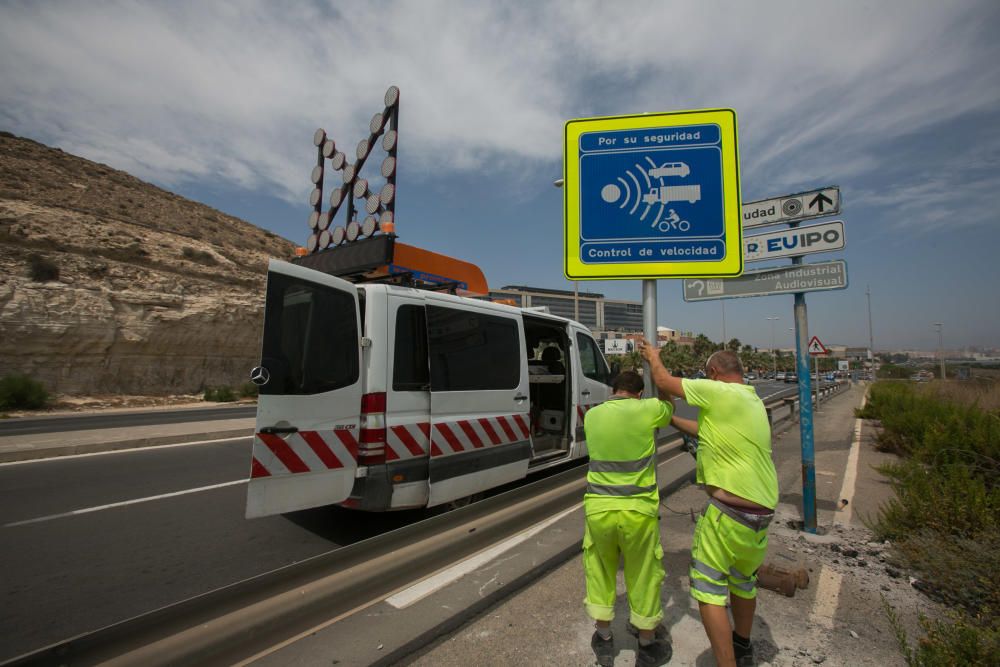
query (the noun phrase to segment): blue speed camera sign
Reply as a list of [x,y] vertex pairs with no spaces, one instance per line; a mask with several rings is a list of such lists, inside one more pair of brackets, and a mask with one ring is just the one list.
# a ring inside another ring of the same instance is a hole
[[735,140],[735,114],[730,110],[709,111],[594,119],[567,122],[566,153],[566,211],[567,215],[566,272],[570,278],[701,276],[737,275],[743,270],[738,179]]

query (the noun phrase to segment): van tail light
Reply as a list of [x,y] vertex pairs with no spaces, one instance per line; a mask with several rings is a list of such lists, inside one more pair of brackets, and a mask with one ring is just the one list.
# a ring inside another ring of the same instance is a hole
[[361,421],[358,456],[358,465],[376,465],[385,463],[386,435],[386,422],[385,418],[386,406],[386,392],[363,394],[361,402]]

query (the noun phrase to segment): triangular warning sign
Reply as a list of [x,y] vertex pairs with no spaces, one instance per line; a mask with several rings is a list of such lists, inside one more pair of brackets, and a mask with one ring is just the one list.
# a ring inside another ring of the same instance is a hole
[[828,351],[818,338],[819,337],[813,336],[808,345],[808,353],[811,355],[827,355]]

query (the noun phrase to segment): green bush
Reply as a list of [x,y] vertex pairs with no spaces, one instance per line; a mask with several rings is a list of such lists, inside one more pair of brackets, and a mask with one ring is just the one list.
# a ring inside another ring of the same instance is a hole
[[37,409],[45,407],[49,399],[49,394],[41,383],[26,375],[18,374],[11,374],[0,379],[0,409]]
[[879,468],[894,487],[895,497],[884,505],[870,524],[879,539],[893,539],[896,553],[920,576],[918,587],[929,596],[953,607],[954,617],[945,621],[920,620],[926,636],[911,648],[893,609],[885,606],[908,666],[994,665],[1000,646],[1000,557],[1000,410],[980,408],[981,395],[957,393],[946,382],[917,386],[908,383],[875,383],[860,416],[882,421],[876,446],[904,457],[901,461]]
[[255,398],[258,396],[259,390],[258,386],[252,382],[247,382],[240,386],[239,394],[240,398]]
[[926,466],[911,460],[883,466],[879,469],[892,483],[897,496],[883,505],[873,527],[880,538],[894,541],[923,530],[927,530],[958,538],[974,539],[1000,530],[1000,489],[975,473],[972,468],[957,463],[936,467]]
[[224,386],[223,387],[213,388],[207,388],[204,393],[203,399],[206,401],[217,402],[231,402],[236,400],[236,396],[231,388]]
[[921,615],[920,624],[926,635],[912,648],[896,610],[883,599],[883,604],[901,652],[908,667],[991,667],[996,665],[996,656],[1000,654],[1000,630],[996,627],[986,627],[961,615],[954,615],[949,621],[932,621]]

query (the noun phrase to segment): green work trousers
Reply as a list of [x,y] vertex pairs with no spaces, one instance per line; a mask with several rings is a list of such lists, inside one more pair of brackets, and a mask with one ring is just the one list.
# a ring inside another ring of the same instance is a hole
[[586,590],[585,609],[591,617],[599,621],[613,620],[616,595],[616,582],[620,556],[624,559],[624,575],[632,625],[640,629],[651,630],[657,627],[663,616],[661,593],[664,571],[662,563],[663,551],[660,542],[658,517],[629,510],[618,511],[612,510],[586,516],[585,531],[583,543]]

